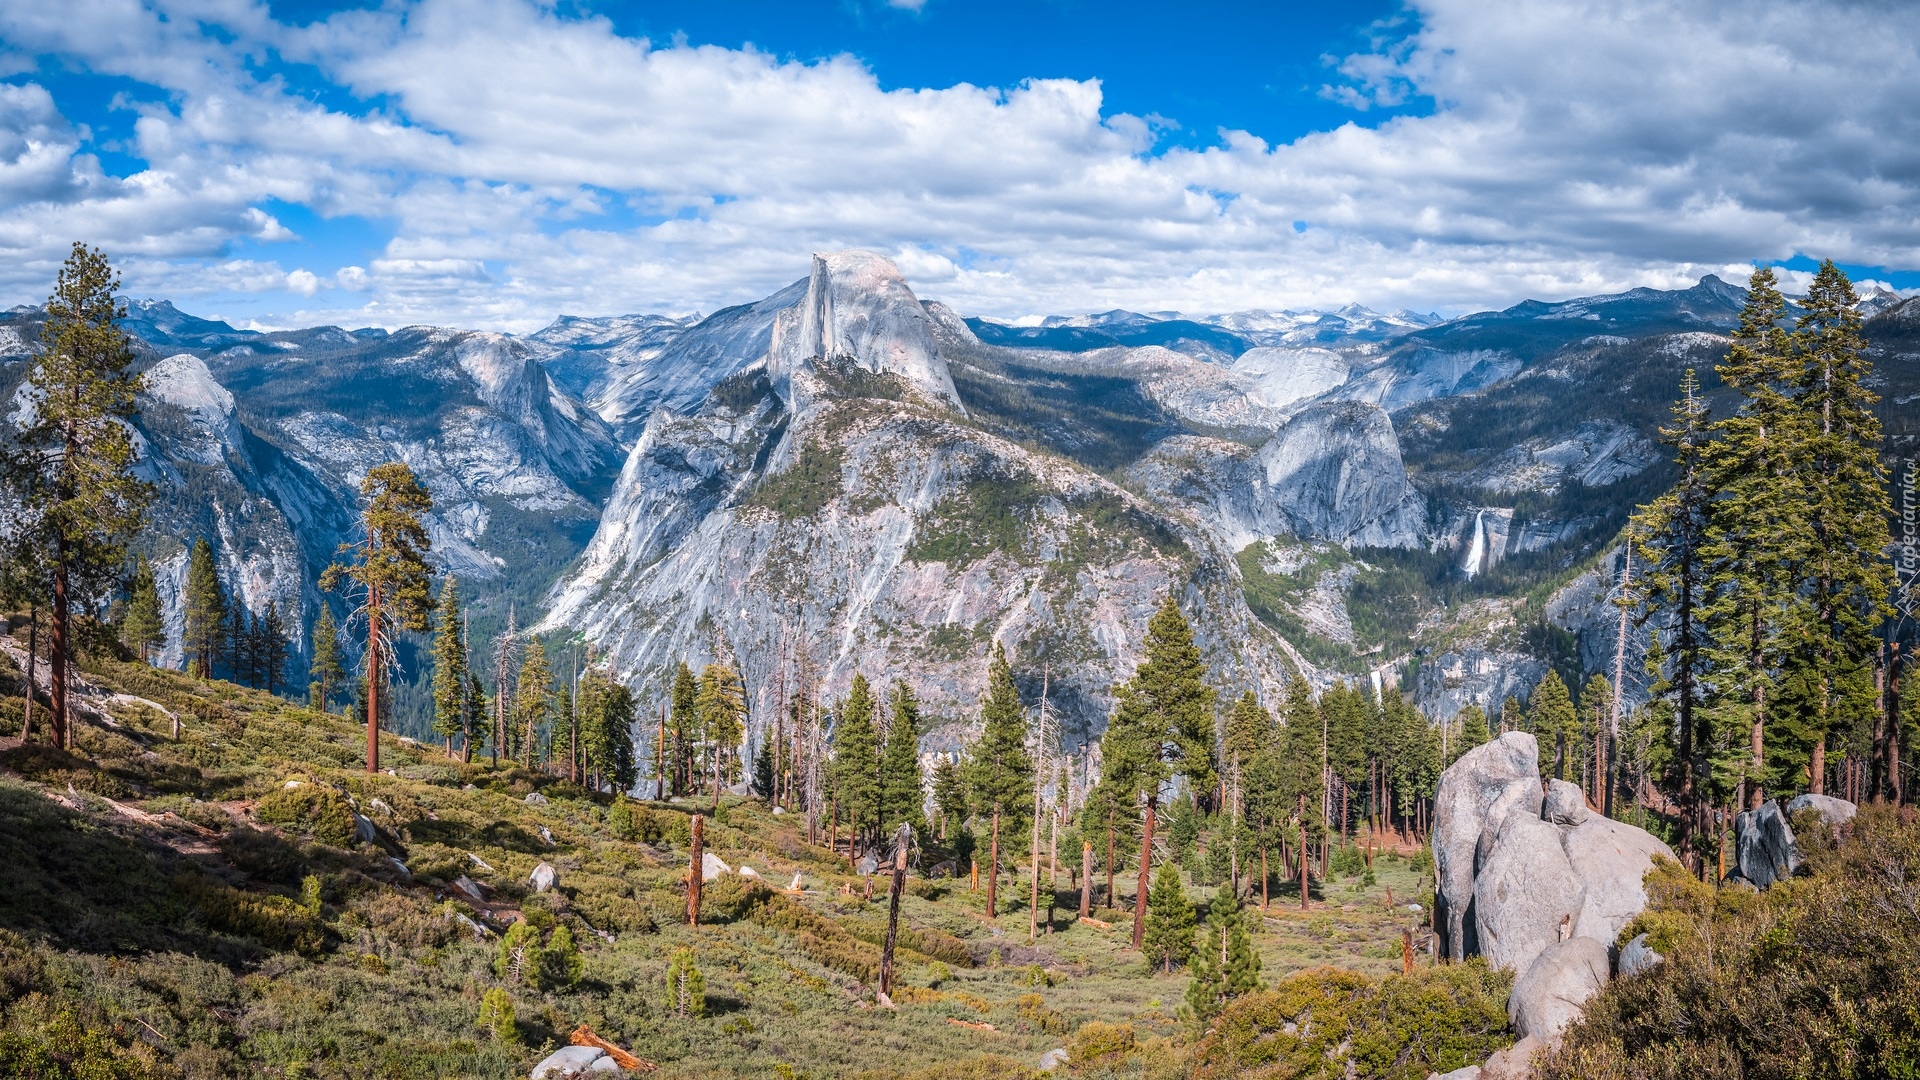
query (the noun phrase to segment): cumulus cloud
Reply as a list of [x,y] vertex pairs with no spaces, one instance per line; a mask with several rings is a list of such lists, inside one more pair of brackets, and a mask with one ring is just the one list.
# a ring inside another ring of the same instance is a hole
[[[295,27],[242,0],[74,0],[59,18],[24,4],[0,9],[0,37],[19,51],[152,87],[130,97],[140,173],[105,177],[58,100],[34,79],[0,89],[0,288],[17,300],[42,291],[69,237],[85,236],[138,263],[138,280],[167,295],[249,287],[306,297],[338,289],[363,320],[529,327],[560,311],[705,310],[761,295],[803,274],[808,251],[859,245],[892,254],[921,291],[983,315],[1132,306],[1200,310],[1366,303],[1456,310],[1646,284],[1669,286],[1800,253],[1897,268],[1920,268],[1920,29],[1900,3],[1635,0],[1415,0],[1405,21],[1381,25],[1369,51],[1336,60],[1328,95],[1358,108],[1424,99],[1432,113],[1319,132],[1280,146],[1231,130],[1206,149],[1159,147],[1156,121],[1106,111],[1095,81],[886,90],[852,57],[799,63],[752,50],[655,44],[527,0],[414,0]],[[395,223],[392,240],[363,266],[248,275],[229,246],[291,239],[270,201]],[[286,66],[339,92],[296,93]]]

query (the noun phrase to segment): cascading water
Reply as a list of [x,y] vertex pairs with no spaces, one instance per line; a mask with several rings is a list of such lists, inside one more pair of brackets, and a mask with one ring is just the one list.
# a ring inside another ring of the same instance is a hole
[[1484,523],[1485,509],[1476,512],[1473,536],[1462,568],[1470,580],[1482,569],[1485,556],[1486,542]]

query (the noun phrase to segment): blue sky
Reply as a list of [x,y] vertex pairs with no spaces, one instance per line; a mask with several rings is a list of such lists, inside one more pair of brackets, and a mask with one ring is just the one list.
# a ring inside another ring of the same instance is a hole
[[[1342,5],[926,0],[742,3],[497,0],[398,0],[352,5],[246,0],[72,0],[62,8],[0,4],[0,301],[38,300],[68,242],[97,242],[126,270],[129,291],[256,325],[441,322],[526,330],[561,312],[694,311],[754,298],[802,274],[809,251],[859,245],[894,257],[919,293],[998,317],[1126,307],[1202,311],[1364,304],[1452,312],[1643,285],[1673,286],[1769,260],[1798,273],[1822,255],[1896,288],[1920,287],[1920,69],[1915,21],[1900,3],[1745,3],[1654,0],[1440,0]],[[1837,112],[1826,88],[1848,87]]]

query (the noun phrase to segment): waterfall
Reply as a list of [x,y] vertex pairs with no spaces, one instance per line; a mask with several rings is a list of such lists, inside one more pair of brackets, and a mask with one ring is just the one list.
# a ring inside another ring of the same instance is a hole
[[1485,513],[1484,508],[1476,513],[1473,536],[1462,568],[1470,580],[1482,569],[1485,556],[1486,542],[1483,518]]

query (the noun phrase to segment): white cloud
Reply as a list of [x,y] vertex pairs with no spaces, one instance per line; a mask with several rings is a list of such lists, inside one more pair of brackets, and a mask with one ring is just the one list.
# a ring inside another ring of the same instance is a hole
[[[149,167],[124,181],[102,175],[52,95],[36,83],[0,88],[0,302],[42,294],[69,238],[83,235],[137,264],[139,281],[166,295],[274,287],[310,296],[327,282],[366,296],[366,308],[333,321],[438,321],[525,328],[567,311],[704,310],[760,295],[803,274],[807,251],[859,245],[893,254],[922,291],[983,315],[1129,307],[1217,310],[1349,303],[1459,309],[1647,284],[1667,286],[1797,252],[1895,268],[1920,268],[1919,23],[1900,4],[1631,0],[1417,0],[1407,25],[1381,25],[1373,50],[1341,61],[1331,95],[1357,106],[1431,99],[1434,114],[1343,127],[1277,146],[1231,131],[1210,149],[1155,151],[1156,121],[1104,113],[1097,82],[886,91],[851,57],[800,64],[750,50],[654,46],[526,0],[418,0],[290,28],[242,0],[75,0],[59,18],[20,4],[0,9],[0,37],[18,51],[148,83],[133,148]],[[259,287],[226,245],[293,236],[262,204],[269,199],[397,223],[394,239],[363,267],[293,272]],[[351,116],[253,72],[270,55],[309,65],[379,110]]]

